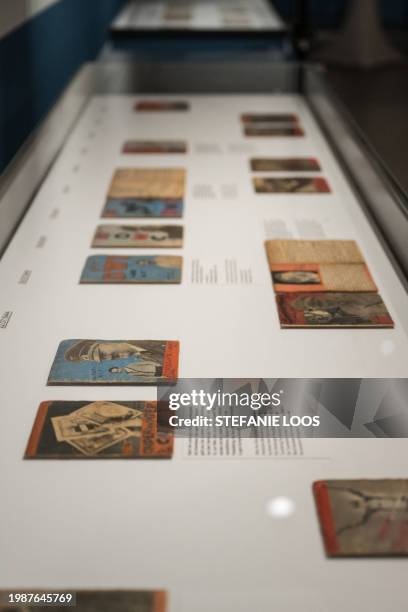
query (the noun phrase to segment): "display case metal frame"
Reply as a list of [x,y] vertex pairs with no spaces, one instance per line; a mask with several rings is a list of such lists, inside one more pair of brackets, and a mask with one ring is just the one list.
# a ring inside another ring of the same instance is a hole
[[401,280],[408,288],[408,199],[383,162],[372,149],[357,126],[341,105],[325,79],[324,70],[319,66],[248,61],[224,63],[216,66],[212,63],[186,62],[163,63],[151,62],[138,63],[86,64],[81,69],[42,124],[25,144],[0,178],[0,252],[4,252],[25,213],[87,103],[93,95],[116,94],[249,94],[297,93],[304,97],[318,122],[357,195],[363,209]]

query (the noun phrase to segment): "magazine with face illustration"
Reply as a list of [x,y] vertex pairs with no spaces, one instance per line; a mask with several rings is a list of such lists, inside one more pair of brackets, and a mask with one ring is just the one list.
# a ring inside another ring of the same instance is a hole
[[72,339],[62,341],[59,346],[48,379],[48,385],[69,384],[155,384],[173,382],[177,379],[179,347],[178,341],[158,340],[105,340]]

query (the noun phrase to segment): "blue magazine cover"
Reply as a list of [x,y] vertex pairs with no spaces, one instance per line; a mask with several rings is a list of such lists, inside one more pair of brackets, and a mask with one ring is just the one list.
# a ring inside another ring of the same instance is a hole
[[165,199],[159,198],[155,199],[126,197],[128,198],[110,198],[107,199],[105,207],[102,214],[102,218],[141,218],[145,217],[164,218],[178,218],[182,217],[183,211],[183,199]]
[[88,258],[81,276],[80,283],[87,283],[181,283],[182,258],[180,256],[150,255],[142,256],[123,256],[95,255]]
[[48,379],[48,385],[59,384],[156,384],[162,382],[173,382],[177,380],[178,370],[179,343],[175,341],[149,340],[105,340],[83,339],[71,339],[60,342]]

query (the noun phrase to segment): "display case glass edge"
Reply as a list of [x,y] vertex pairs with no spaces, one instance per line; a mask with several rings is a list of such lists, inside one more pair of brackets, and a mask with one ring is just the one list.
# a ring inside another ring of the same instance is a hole
[[227,61],[217,64],[212,61],[152,61],[136,62],[107,62],[103,64],[94,64],[94,95],[181,94],[189,95],[244,94],[299,93],[300,65],[296,63],[283,63],[266,60]]
[[381,243],[402,283],[408,289],[408,198],[399,185],[385,164],[366,139],[358,126],[341,103],[325,79],[323,66],[305,65],[301,72],[300,88],[308,104],[346,175],[360,202],[362,209]]
[[2,256],[40,186],[54,163],[88,100],[93,88],[93,82],[94,72],[90,64],[85,64],[79,71],[67,87],[44,119],[25,142],[0,176],[0,257]]

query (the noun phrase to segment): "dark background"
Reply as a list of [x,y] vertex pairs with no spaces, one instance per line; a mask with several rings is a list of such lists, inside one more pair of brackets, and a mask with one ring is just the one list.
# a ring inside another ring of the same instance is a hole
[[[109,40],[109,26],[115,16],[124,5],[126,0],[61,0],[0,40],[0,173],[4,170],[21,146],[48,111],[79,68],[85,62],[97,59],[101,51],[112,46]],[[348,68],[328,67],[328,77],[340,98],[402,187],[408,192],[408,175],[405,168],[408,151],[408,71],[405,65],[366,70]],[[343,22],[349,0],[307,0],[307,32],[313,51],[332,37]],[[393,45],[408,56],[408,0],[379,0],[382,22]],[[299,12],[299,0],[275,0],[274,5],[291,25],[295,25]],[[231,39],[219,52],[219,59],[229,48],[233,53],[239,45]],[[156,40],[145,44],[148,52],[161,47]],[[193,41],[186,45],[192,53],[197,49]],[[159,54],[158,59],[166,59],[166,53]],[[139,45],[136,56],[144,51]]]

